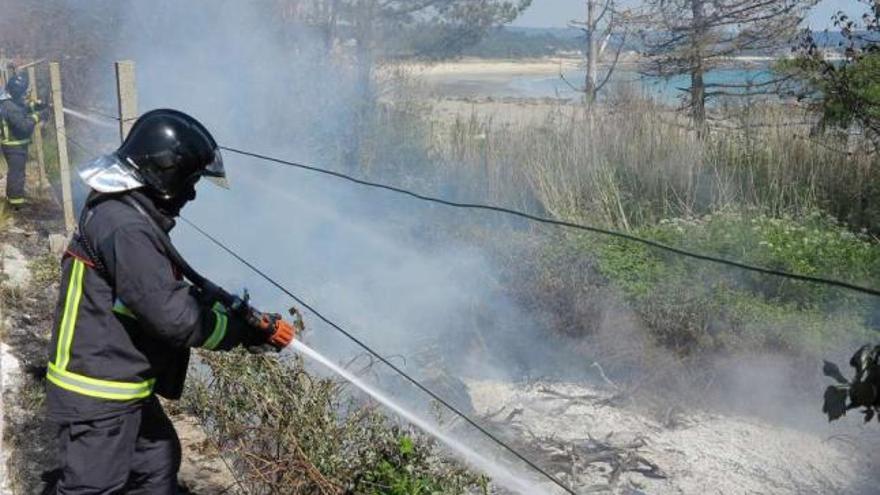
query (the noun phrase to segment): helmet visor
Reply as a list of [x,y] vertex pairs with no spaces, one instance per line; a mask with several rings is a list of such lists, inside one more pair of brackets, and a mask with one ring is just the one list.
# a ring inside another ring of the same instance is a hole
[[220,187],[225,189],[229,189],[229,183],[226,176],[222,155],[219,149],[214,151],[214,156],[212,162],[207,165],[201,175],[202,175]]
[[144,186],[144,182],[135,169],[122,161],[114,154],[100,156],[78,168],[78,175],[87,185],[98,192],[107,193],[116,193],[136,189]]

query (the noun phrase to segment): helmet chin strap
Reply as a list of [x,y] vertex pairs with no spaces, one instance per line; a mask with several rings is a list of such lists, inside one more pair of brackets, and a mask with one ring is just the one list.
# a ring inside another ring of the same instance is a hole
[[178,217],[182,209],[187,203],[195,199],[196,193],[194,185],[190,185],[187,190],[180,193],[169,199],[160,197],[152,188],[148,187],[145,189],[149,197],[154,203],[159,211],[164,214],[173,217]]

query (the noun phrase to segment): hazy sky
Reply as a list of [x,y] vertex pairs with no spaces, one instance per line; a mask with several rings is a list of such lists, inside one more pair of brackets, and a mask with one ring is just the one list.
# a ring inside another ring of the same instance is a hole
[[[533,0],[532,6],[512,25],[535,27],[565,27],[567,22],[572,19],[583,17],[584,0]],[[860,16],[865,6],[856,0],[824,0],[815,7],[807,20],[814,29],[823,29],[831,27],[830,17],[839,10],[843,10],[855,16]]]

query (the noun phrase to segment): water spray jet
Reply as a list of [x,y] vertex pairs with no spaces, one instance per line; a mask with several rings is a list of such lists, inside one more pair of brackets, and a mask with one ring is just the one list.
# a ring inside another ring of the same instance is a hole
[[344,368],[338,365],[315,350],[298,340],[294,340],[290,347],[295,351],[306,357],[319,363],[343,378],[402,418],[439,441],[452,451],[460,456],[468,463],[488,475],[498,484],[523,495],[532,495],[547,492],[547,489],[540,487],[533,482],[518,475],[496,462],[478,453],[466,445],[448,435],[426,420],[409,411]]

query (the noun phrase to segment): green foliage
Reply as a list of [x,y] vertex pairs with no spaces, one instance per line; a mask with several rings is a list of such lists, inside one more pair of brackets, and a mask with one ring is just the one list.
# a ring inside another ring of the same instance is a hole
[[820,47],[821,43],[813,33],[807,33],[801,41],[799,58],[779,65],[797,79],[802,86],[799,96],[811,100],[823,116],[822,125],[825,129],[849,129],[857,126],[873,143],[875,152],[880,143],[880,36],[880,3],[870,0],[861,0],[866,11],[857,21],[841,11],[834,15],[831,20],[839,32],[840,40],[836,45],[843,48],[843,58],[839,60],[827,60]]
[[373,408],[364,406],[350,399],[338,382],[309,375],[298,357],[282,362],[274,357],[250,355],[242,351],[230,353],[206,353],[202,355],[203,366],[194,370],[195,377],[191,377],[184,405],[210,426],[212,435],[231,459],[235,471],[250,494],[282,493],[296,495],[351,493],[359,494],[462,493],[481,487],[484,481],[459,466],[438,456],[433,442],[413,431],[400,427]]
[[[598,269],[631,303],[657,341],[680,352],[709,351],[772,350],[815,353],[841,342],[870,335],[865,322],[872,302],[848,292],[817,285],[733,270],[719,265],[672,256],[646,246],[613,239],[600,245],[597,263]],[[635,234],[674,246],[796,273],[829,277],[870,285],[872,280],[880,279],[880,247],[866,236],[855,234],[827,215],[816,213],[798,218],[788,217],[776,218],[754,213],[720,213],[696,219],[674,219],[638,229]],[[587,236],[573,241],[584,250],[589,249]]]
[[386,457],[371,471],[366,474],[363,481],[366,492],[372,495],[422,495],[448,493],[448,487],[424,468],[430,465],[430,451],[418,445],[410,436],[404,435],[399,438],[398,448],[396,452],[386,452]]
[[862,126],[866,131],[876,133],[880,120],[880,52],[869,52],[847,63],[833,65],[816,56],[810,57],[805,56],[797,59],[781,62],[779,66],[781,70],[796,77],[803,85],[808,96],[812,99],[823,118],[822,124],[825,129],[848,129],[857,125]]
[[[349,38],[360,40],[366,38],[377,41],[376,45],[381,48],[380,56],[384,58],[410,57],[443,58],[458,56],[464,49],[477,43],[493,28],[511,22],[531,4],[531,0],[436,0],[428,2],[413,2],[409,0],[340,0],[334,7],[340,27],[339,32],[341,42]],[[327,19],[319,17],[315,20],[319,26]]]
[[471,47],[464,49],[462,54],[466,56],[489,58],[535,58],[559,55],[563,53],[578,53],[583,50],[584,41],[578,36],[565,36],[555,32],[530,32],[503,27],[491,31],[478,43]]

